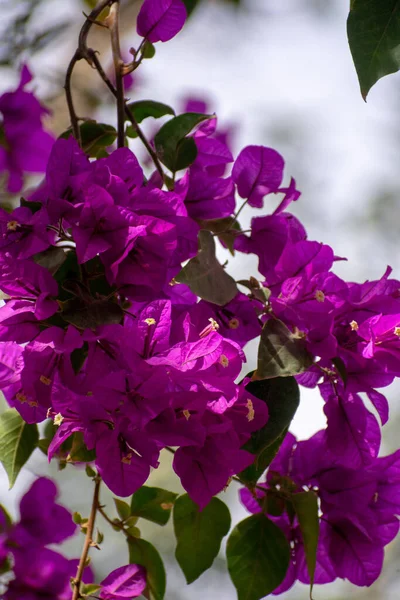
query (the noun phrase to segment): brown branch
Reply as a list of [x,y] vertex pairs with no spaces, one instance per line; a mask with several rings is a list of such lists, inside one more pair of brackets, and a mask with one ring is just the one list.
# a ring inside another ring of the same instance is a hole
[[90,548],[93,543],[93,534],[96,516],[96,514],[99,509],[99,495],[101,479],[98,475],[95,480],[95,485],[92,504],[91,511],[87,525],[87,529],[84,543],[78,567],[76,576],[73,582],[73,591],[72,600],[78,600],[82,597],[80,591],[84,569],[85,569]]
[[[125,113],[132,125],[139,138],[145,147],[162,179],[164,180],[164,174],[163,169],[157,155],[145,136],[134,116],[127,103],[125,103],[124,108]],[[106,85],[114,96],[117,97],[117,91],[105,72],[96,54],[93,50],[89,49],[90,54],[93,65]]]
[[119,0],[118,0],[110,7],[110,12],[107,18],[107,22],[111,35],[111,42],[116,84],[117,116],[117,140],[118,148],[124,147],[125,143],[124,125],[125,119],[125,104],[123,78],[124,61],[122,60],[120,47],[119,32]]
[[79,125],[79,121],[74,106],[71,87],[72,76],[76,63],[85,58],[91,65],[87,45],[87,38],[91,28],[100,14],[107,6],[110,6],[118,0],[99,0],[97,5],[86,18],[85,22],[81,29],[78,40],[78,46],[68,66],[66,74],[64,87],[66,95],[66,99],[70,116],[72,130],[74,136],[81,146],[81,141]]

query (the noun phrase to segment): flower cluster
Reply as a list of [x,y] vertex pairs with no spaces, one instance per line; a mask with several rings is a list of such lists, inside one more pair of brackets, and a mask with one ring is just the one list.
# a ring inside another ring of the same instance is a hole
[[17,193],[23,188],[23,173],[44,173],[51,148],[54,142],[54,138],[42,128],[42,118],[48,111],[41,105],[33,93],[28,92],[24,89],[33,77],[26,65],[22,69],[19,85],[15,91],[6,93],[0,96],[0,114],[2,118],[0,122],[0,173],[4,172],[8,174],[7,188],[10,193]]
[[[75,576],[78,560],[69,560],[47,546],[54,544],[59,544],[74,534],[77,529],[68,510],[56,502],[57,492],[55,484],[47,478],[40,478],[35,481],[20,502],[20,520],[14,525],[4,511],[0,511],[0,567],[3,573],[6,572],[8,580],[7,590],[2,597],[6,600],[69,600],[71,596],[70,579]],[[92,581],[91,572],[87,569],[85,575],[85,582]]]
[[[168,285],[181,269],[182,262],[196,255],[198,224],[189,215],[192,198],[181,179],[178,191],[163,191],[151,177],[147,182],[135,155],[126,148],[116,150],[106,158],[90,162],[72,137],[56,141],[49,160],[45,182],[22,207],[0,215],[1,239],[0,286],[9,298],[0,310],[0,338],[8,364],[2,375],[2,388],[7,399],[29,423],[39,422],[51,414],[60,426],[48,452],[50,459],[72,433],[82,431],[87,447],[96,451],[96,464],[105,482],[117,495],[130,495],[146,481],[151,467],[157,467],[160,450],[167,446],[178,447],[173,466],[192,498],[202,507],[227,484],[228,478],[252,463],[252,455],[240,449],[251,433],[265,423],[267,416],[265,404],[234,383],[245,359],[240,345],[248,338],[241,338],[236,324],[238,315],[251,311],[251,301],[241,294],[224,309],[230,320],[233,341],[222,336],[206,305],[196,304],[196,298],[184,285]],[[257,316],[249,313],[250,330],[256,335]],[[202,203],[196,203],[198,213]]]
[[281,508],[270,517],[284,532],[291,546],[291,562],[284,581],[273,593],[278,594],[285,592],[298,580],[305,584],[310,582],[303,540],[298,520],[283,512],[286,491],[295,494],[307,489],[312,490],[318,495],[320,510],[320,528],[314,581],[318,584],[329,583],[338,578],[346,579],[358,586],[372,585],[381,572],[385,546],[397,535],[399,528],[400,500],[400,451],[388,456],[374,459],[370,464],[361,468],[343,467],[328,447],[326,433],[323,429],[306,441],[297,442],[292,433],[287,435],[277,456],[270,465],[265,483],[260,484],[253,495],[245,488],[240,493],[242,502],[251,513],[267,511],[272,498],[281,503]]

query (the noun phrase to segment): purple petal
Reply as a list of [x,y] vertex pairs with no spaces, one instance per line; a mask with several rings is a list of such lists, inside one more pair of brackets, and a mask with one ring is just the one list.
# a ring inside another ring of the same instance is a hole
[[234,164],[232,172],[232,177],[238,188],[239,195],[243,198],[248,199],[250,206],[261,208],[263,204],[263,197],[267,194],[277,192],[282,180],[284,164],[284,160],[279,153],[272,149],[261,146],[248,146],[242,150]]
[[145,38],[152,43],[160,41],[165,42],[173,38],[182,28],[185,22],[187,14],[185,6],[181,0],[145,0],[139,13],[137,20],[137,31],[139,35]]
[[124,598],[133,598],[138,596],[142,593],[146,586],[146,571],[144,567],[135,564],[131,564],[116,569],[109,574],[101,583],[102,587],[101,594],[101,599],[110,600]]

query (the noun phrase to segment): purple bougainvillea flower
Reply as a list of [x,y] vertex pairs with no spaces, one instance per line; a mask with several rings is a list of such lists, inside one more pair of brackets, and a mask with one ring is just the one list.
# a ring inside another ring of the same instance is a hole
[[14,299],[30,299],[36,304],[33,306],[35,316],[40,320],[50,318],[58,309],[58,305],[55,299],[58,294],[58,287],[57,283],[47,269],[30,260],[14,260],[8,254],[4,256],[0,256],[0,274],[1,290]]
[[189,187],[185,201],[189,216],[195,219],[207,220],[227,217],[233,214],[235,207],[235,193],[233,181],[230,177],[224,178],[212,176],[202,171],[192,168],[190,172],[189,181]]
[[4,596],[4,600],[61,600],[64,596],[65,589],[69,584],[71,576],[76,575],[71,570],[71,565],[69,560],[63,556],[47,548],[38,547],[34,547],[13,550],[14,566],[13,566],[15,578],[9,584],[8,589]]
[[22,347],[15,343],[11,342],[0,343],[0,385],[2,389],[5,387],[18,381],[19,374],[23,366],[22,351],[23,351]]
[[23,90],[32,78],[28,68],[25,64],[22,68],[19,86],[15,91],[6,93],[0,96],[0,112],[2,116],[0,127],[3,131],[5,143],[0,145],[0,171],[8,171],[8,191],[12,193],[18,193],[23,186],[23,176],[25,172],[34,173],[41,173],[45,171],[48,157],[54,142],[54,137],[44,130],[42,124],[42,116],[48,112],[39,102],[33,93]]
[[341,463],[355,468],[371,463],[377,457],[380,445],[381,437],[379,425],[374,415],[366,409],[360,397],[356,394],[347,393],[343,392],[339,394],[333,390],[329,390],[329,384],[324,384],[320,387],[321,393],[326,401],[324,411],[327,417],[328,424],[326,432],[328,446],[332,453],[340,458]]
[[49,219],[46,210],[41,210],[33,214],[28,207],[19,207],[10,213],[7,213],[4,209],[0,209],[0,251],[9,253],[13,256],[21,259],[28,258],[35,254],[47,249],[55,235],[48,232]]
[[105,600],[119,600],[135,598],[139,596],[144,590],[146,586],[146,571],[144,567],[136,564],[132,564],[115,569],[101,582],[102,589],[99,596]]
[[139,35],[145,38],[153,44],[160,41],[165,42],[173,38],[182,28],[185,22],[187,14],[185,6],[182,0],[145,0],[138,15],[137,22],[137,31]]
[[239,195],[243,198],[248,200],[249,205],[260,209],[263,205],[263,199],[265,195],[277,192],[282,181],[284,164],[283,158],[275,150],[261,146],[248,146],[241,151],[234,164],[232,172],[232,177],[237,186]]
[[257,309],[262,309],[261,303],[251,300],[245,294],[240,293],[230,302],[222,307],[213,304],[205,301],[200,301],[196,307],[191,311],[192,319],[196,321],[200,322],[200,318],[204,323],[208,318],[213,318],[219,326],[218,332],[223,336],[236,342],[242,347],[249,341],[259,336],[261,332],[261,323],[258,318]]
[[297,201],[301,197],[301,192],[297,190],[295,181],[292,177],[288,188],[280,188],[276,191],[285,194],[284,198],[275,210],[273,214],[276,215],[284,212],[291,202]]
[[71,514],[67,509],[56,503],[58,494],[56,486],[52,480],[43,477],[36,480],[22,499],[20,505],[20,521],[15,527],[11,537],[12,541],[22,548],[30,548],[36,546],[44,546],[54,543],[59,543],[71,536],[76,532],[77,528],[72,519]]

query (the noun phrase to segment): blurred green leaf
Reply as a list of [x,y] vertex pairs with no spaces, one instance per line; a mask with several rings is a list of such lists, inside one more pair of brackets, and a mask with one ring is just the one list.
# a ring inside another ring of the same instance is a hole
[[125,521],[130,517],[131,513],[130,505],[127,503],[117,498],[114,498],[114,502],[116,507],[117,512],[119,516],[122,521]]
[[177,541],[175,556],[186,578],[188,584],[194,581],[205,571],[210,568],[219,551],[222,539],[229,532],[231,521],[229,509],[219,498],[213,498],[209,504],[201,511],[186,493],[175,501],[173,517],[175,534]]
[[133,494],[131,502],[130,514],[151,521],[160,525],[164,525],[168,522],[171,512],[173,506],[178,494],[169,491],[161,488],[143,486]]
[[166,578],[164,566],[161,558],[155,547],[147,541],[136,538],[128,538],[129,554],[129,558],[130,564],[138,564],[144,566],[146,569],[147,586],[144,595],[151,600],[163,600],[165,594],[166,582]]

